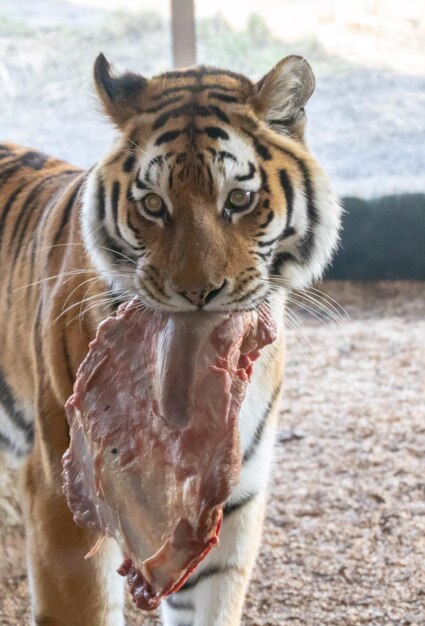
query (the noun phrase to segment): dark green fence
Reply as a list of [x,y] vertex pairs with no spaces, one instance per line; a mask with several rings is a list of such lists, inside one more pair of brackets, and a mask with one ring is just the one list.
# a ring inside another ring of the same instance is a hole
[[345,214],[343,220],[342,246],[337,254],[332,267],[327,273],[326,278],[333,279],[369,280],[389,279],[412,280],[425,280],[425,194],[405,194],[384,197],[369,201],[351,197],[344,199]]

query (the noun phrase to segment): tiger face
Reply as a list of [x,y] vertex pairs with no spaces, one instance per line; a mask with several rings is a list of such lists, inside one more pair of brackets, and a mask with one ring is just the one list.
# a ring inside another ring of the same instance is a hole
[[167,73],[148,80],[132,72],[115,77],[104,56],[100,54],[95,64],[95,83],[102,107],[119,129],[119,141],[113,150],[89,175],[82,214],[82,230],[87,249],[97,269],[115,292],[126,297],[136,295],[148,306],[172,311],[249,309],[254,307],[274,289],[278,279],[280,288],[302,287],[321,274],[336,245],[340,219],[340,207],[325,175],[311,156],[304,142],[304,106],[314,89],[314,78],[308,63],[300,57],[289,57],[281,61],[257,84],[241,75],[207,66]]

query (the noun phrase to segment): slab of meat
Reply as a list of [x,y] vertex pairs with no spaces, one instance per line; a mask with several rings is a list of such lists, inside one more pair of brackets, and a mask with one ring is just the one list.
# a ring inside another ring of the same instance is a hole
[[223,315],[203,312],[174,314],[140,311],[134,301],[120,307],[116,315],[101,323],[87,356],[79,368],[73,394],[66,405],[71,437],[70,445],[63,458],[63,478],[64,492],[76,524],[99,531],[99,536],[113,536],[121,546],[125,559],[118,572],[128,577],[133,598],[138,607],[149,610],[157,607],[162,597],[177,590],[218,540],[223,505],[238,480],[241,458],[239,443],[238,416],[252,370],[252,362],[258,357],[260,349],[274,340],[274,328],[267,309]]

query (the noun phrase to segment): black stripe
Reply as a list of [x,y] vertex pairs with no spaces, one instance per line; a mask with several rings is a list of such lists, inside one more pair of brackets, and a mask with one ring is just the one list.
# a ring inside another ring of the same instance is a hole
[[165,100],[157,105],[144,110],[144,113],[150,113],[148,114],[156,113],[166,107],[172,104],[183,101],[181,96],[179,97],[170,98],[167,100]]
[[253,163],[249,161],[249,171],[247,174],[238,176],[235,177],[237,181],[241,182],[243,181],[250,180],[254,177],[256,173],[256,169]]
[[168,605],[172,608],[176,610],[194,610],[195,608],[192,602],[188,601],[181,601],[177,600],[172,596],[168,596],[165,600]]
[[225,94],[223,94],[215,91],[208,94],[208,98],[212,98],[217,99],[223,102],[230,103],[239,103],[239,99],[237,97]]
[[268,181],[268,176],[266,172],[263,167],[260,167],[261,183],[262,187],[262,191],[267,192],[265,193],[270,193],[270,187]]
[[114,299],[110,304],[112,311],[115,312],[120,306],[126,302],[126,300],[121,298],[123,297],[120,295],[115,295],[113,291],[111,291],[111,293],[114,297]]
[[[38,199],[40,189],[45,186],[45,184],[56,178],[57,174],[45,178],[35,185],[30,191],[23,201],[21,210],[18,216],[15,216],[15,223],[9,244],[9,253],[11,253],[14,245],[15,248],[12,266],[13,267],[21,251],[23,241],[25,237],[28,226],[33,215],[32,206]],[[20,228],[19,236],[16,240]],[[42,206],[39,210],[42,212]]]
[[19,458],[24,457],[28,452],[28,450],[24,451],[17,448],[16,444],[13,443],[4,433],[0,432],[0,449],[12,453]]
[[210,138],[215,139],[219,139],[227,140],[229,139],[229,135],[222,129],[218,127],[209,126],[202,129]]
[[136,163],[137,158],[135,155],[131,154],[126,159],[123,164],[123,171],[129,173],[133,170]]
[[221,109],[215,105],[209,105],[209,110],[222,121],[229,124],[230,120],[226,113]]
[[129,262],[122,256],[125,255],[134,261],[136,257],[130,253],[127,249],[120,246],[118,242],[109,235],[107,229],[103,223],[98,230],[97,235],[97,239],[96,244],[103,248],[108,248],[108,250],[104,250],[105,254],[110,254],[117,265],[121,265]]
[[[15,262],[20,250],[20,246],[30,219],[33,214],[31,210],[31,205],[37,198],[39,190],[43,187],[45,183],[49,181],[52,177],[47,178],[49,179],[44,179],[36,183],[36,185],[32,187],[28,194],[23,201],[18,215],[15,216],[13,231],[9,240],[8,253],[11,254],[14,247],[15,247],[14,261]],[[19,231],[21,232],[17,243],[16,239]]]
[[99,176],[98,178],[98,182],[97,205],[97,216],[99,221],[103,221],[105,217],[106,213],[105,206],[105,197],[106,199],[105,189],[104,185]]
[[133,256],[114,239],[110,236],[104,223],[105,211],[105,188],[99,176],[98,178],[98,183],[97,206],[98,218],[100,225],[96,233],[97,245],[109,248],[109,252],[118,266],[126,262],[122,255],[125,254],[130,258]]
[[0,450],[6,450],[11,451],[15,449],[11,441],[6,435],[1,432],[0,433]]
[[[127,212],[127,224],[128,228],[134,232],[136,236],[136,238],[142,236],[142,233],[139,228],[138,228],[133,224],[131,216],[131,212],[129,209]],[[143,245],[143,249],[145,248]]]
[[[237,158],[232,154],[227,151],[218,151],[218,158],[222,160],[227,158],[228,159],[232,160],[233,162],[237,162]],[[215,157],[216,152],[213,148],[208,148],[208,149]]]
[[135,259],[134,255],[128,252],[127,248],[123,248],[116,240],[112,238],[107,229],[104,222],[105,214],[105,188],[100,178],[98,178],[97,209],[100,225],[96,233],[96,244],[102,247],[109,248],[108,252],[112,255],[113,260],[118,264],[126,263],[126,260],[122,256],[125,255],[129,257]]
[[218,574],[226,572],[229,568],[217,566],[210,566],[202,571],[195,575],[192,575],[176,593],[178,593],[181,591],[186,591],[193,588],[201,581]]
[[288,252],[281,252],[274,257],[273,262],[270,268],[270,275],[275,275],[279,274],[283,264],[287,262],[297,262],[296,257],[292,254]]
[[242,463],[245,463],[251,459],[255,452],[261,440],[268,418],[281,389],[280,384],[273,392],[272,397],[268,404],[264,413],[257,427],[253,437],[251,441],[248,446],[244,452],[243,456]]
[[33,439],[33,425],[26,422],[21,411],[18,410],[16,406],[16,402],[12,391],[6,380],[1,368],[0,370],[0,401],[14,425],[24,434],[27,443],[32,443]]
[[214,181],[213,176],[210,165],[208,163],[206,166],[206,169],[208,177],[208,182],[209,190],[210,194],[212,194],[214,189]]
[[258,246],[261,247],[267,247],[272,245],[278,241],[282,240],[284,238],[286,231],[286,224],[285,227],[283,231],[277,236],[272,239],[265,241],[258,241]]
[[226,503],[223,509],[223,516],[227,516],[236,511],[240,509],[248,503],[252,501],[257,495],[256,493],[252,493],[247,495],[239,501],[232,503]]
[[135,182],[137,188],[143,190],[148,190],[149,188],[150,187],[143,182],[143,181],[138,178],[137,178]]
[[265,145],[261,143],[255,135],[243,128],[244,135],[245,133],[252,141],[255,149],[258,155],[264,160],[271,160],[271,154],[269,150]]
[[168,178],[168,185],[169,189],[172,189],[173,183],[174,169],[174,165],[170,168]]
[[67,326],[65,323],[63,326],[62,335],[63,353],[64,353],[66,368],[71,387],[74,381],[74,378],[71,360],[65,333]]
[[116,236],[120,237],[121,236],[118,223],[118,208],[120,193],[120,189],[121,187],[119,181],[114,181],[112,188],[111,204],[112,208],[112,213]]
[[[143,282],[141,286],[145,291],[154,301],[158,301],[158,299],[155,295],[147,285],[146,280],[144,281]],[[152,283],[152,279],[150,277],[150,279]]]
[[49,157],[45,154],[41,152],[35,151],[29,151],[20,158],[21,162],[24,166],[28,167],[34,170],[41,170],[44,166]]
[[261,253],[257,251],[254,251],[254,254],[258,257],[265,261],[267,261],[271,254],[271,251],[270,251],[267,253]]
[[175,139],[181,135],[183,131],[179,130],[175,130],[173,131],[168,131],[164,133],[157,138],[155,142],[155,146],[158,146],[164,143],[173,141]]
[[[183,91],[187,91],[190,93],[197,93],[213,89],[218,92],[234,92],[236,88],[229,88],[224,86],[207,84],[202,84],[192,83],[188,85],[181,85],[168,88],[163,90],[158,94],[152,96],[153,100],[159,100],[167,95],[171,94],[173,95],[177,92]],[[233,101],[237,101],[236,99]]]
[[305,162],[299,157],[295,155],[288,149],[278,145],[273,144],[275,148],[295,161],[302,174],[305,193],[307,200],[307,212],[310,222],[307,234],[302,243],[297,247],[304,261],[309,259],[314,245],[314,237],[313,226],[319,223],[319,214],[315,203],[313,187],[311,176],[308,168]]
[[194,84],[189,84],[191,85],[185,85],[177,86],[162,90],[159,94],[153,95],[152,98],[154,100],[159,100],[163,98],[168,95],[172,95],[176,93],[176,92],[187,91],[197,91],[200,89],[196,89]]
[[312,229],[319,221],[318,211],[315,205],[314,195],[312,183],[309,171],[306,165],[303,161],[299,160],[299,165],[303,175],[304,181],[304,186],[307,199],[307,210],[310,221],[309,229],[306,236],[303,241],[298,247],[301,257],[305,260],[309,260],[314,246],[315,234]]
[[183,116],[190,116],[197,115],[203,117],[207,117],[211,115],[211,113],[209,109],[203,106],[198,105],[191,102],[186,104],[182,106],[165,112],[156,119],[152,126],[153,131],[157,130],[165,125],[170,119],[177,118]]
[[1,215],[0,224],[0,249],[1,247],[2,239],[5,232],[5,223],[11,208],[15,200],[22,190],[27,187],[26,182],[14,190],[14,191],[9,197],[6,203],[3,208]]
[[232,300],[232,303],[240,303],[252,297],[259,289],[259,288],[257,285],[255,288],[249,291],[236,300]]
[[294,235],[296,232],[296,230],[292,227],[286,227],[280,238],[282,240],[289,237]]
[[[270,210],[265,221],[258,226],[261,228],[265,228],[270,224],[274,217],[274,212],[271,210]],[[262,208],[266,208],[264,204]]]
[[[76,198],[80,190],[82,182],[82,178],[78,183],[75,189],[72,193],[64,208],[62,215],[61,221],[53,239],[53,245],[57,244],[57,243],[61,237],[63,231],[67,224],[69,223]],[[49,257],[53,251],[49,250]]]
[[[29,295],[33,288],[34,275],[36,268],[35,257],[40,238],[39,237],[40,232],[43,233],[45,224],[53,208],[56,206],[57,200],[56,194],[52,194],[41,212],[40,210],[33,226],[32,241],[30,257],[30,278],[28,288],[27,287]],[[62,233],[57,231],[53,241],[55,242],[50,247],[48,254],[48,260],[56,249],[52,246],[56,245]],[[66,170],[57,175],[59,179],[63,176],[68,176],[71,174],[79,175],[76,171]],[[64,228],[66,224],[61,224],[60,228]],[[65,186],[65,193],[69,187]],[[65,215],[61,217],[63,222]]]
[[4,178],[9,178],[22,169],[22,165],[19,160],[20,159],[14,159],[11,167],[5,167],[4,169],[0,170],[0,183],[3,183]]
[[279,171],[279,179],[285,195],[286,203],[287,216],[285,228],[282,234],[282,239],[286,236],[285,232],[289,229],[292,216],[293,212],[293,205],[294,193],[292,184],[288,175],[286,171],[283,169]]

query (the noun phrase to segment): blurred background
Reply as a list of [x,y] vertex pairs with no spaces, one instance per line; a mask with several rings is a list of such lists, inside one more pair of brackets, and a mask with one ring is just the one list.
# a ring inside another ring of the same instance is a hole
[[[341,194],[371,197],[391,193],[423,191],[425,179],[425,44],[425,6],[423,0],[266,0],[195,0],[196,62],[231,68],[258,79],[286,54],[301,54],[310,61],[317,78],[317,90],[308,107],[308,140],[314,151],[328,170]],[[173,65],[171,34],[171,3],[166,0],[0,0],[0,84],[2,95],[0,106],[0,133],[2,138],[33,145],[83,166],[93,164],[111,143],[112,131],[96,111],[91,78],[93,60],[100,50],[117,66],[150,75],[170,69]]]
[[[247,626],[420,626],[425,624],[425,429],[423,416],[425,356],[425,12],[424,0],[193,0],[197,62],[227,67],[258,79],[288,53],[306,56],[316,74],[317,88],[307,108],[307,141],[329,173],[346,206],[341,248],[326,283],[300,294],[293,292],[287,314],[288,352],[285,387],[276,450],[276,463],[262,547],[247,600],[244,622]],[[183,14],[190,0],[9,0],[0,0],[0,138],[35,147],[85,167],[96,162],[114,141],[114,132],[98,111],[92,90],[92,63],[100,50],[118,67],[150,75],[173,68],[172,16],[190,57],[190,20],[181,31]],[[20,501],[14,472],[0,472],[0,626],[29,623],[29,603]],[[128,607],[128,625],[158,626],[158,615],[144,616]]]

